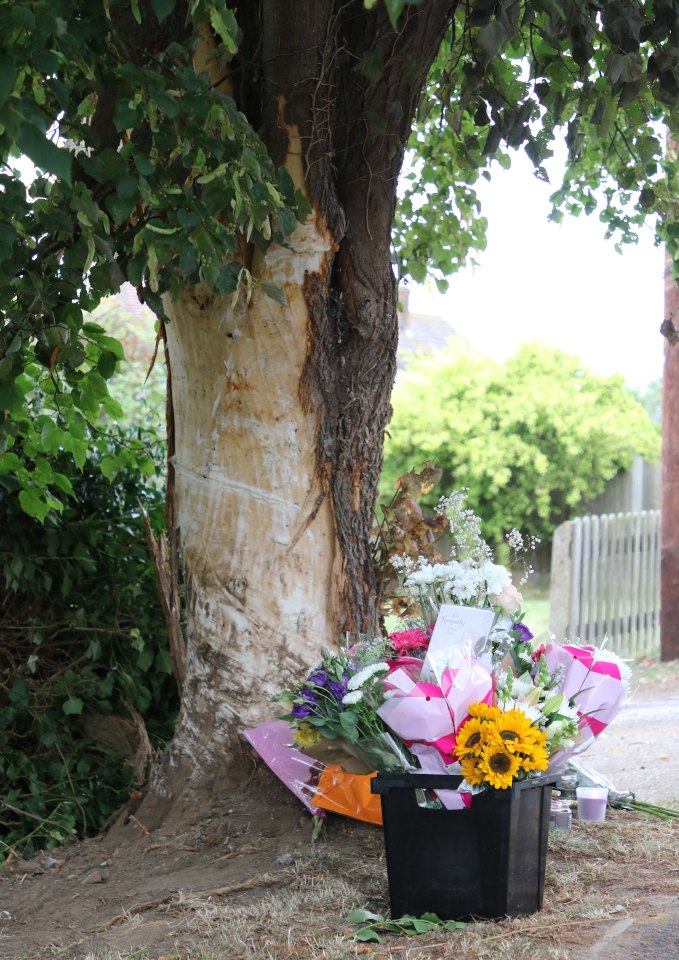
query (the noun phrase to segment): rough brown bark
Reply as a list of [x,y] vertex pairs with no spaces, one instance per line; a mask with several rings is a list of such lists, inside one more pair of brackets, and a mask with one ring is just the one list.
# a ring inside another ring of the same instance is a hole
[[259,64],[256,87],[251,81],[253,71],[243,68],[240,92],[276,160],[282,163],[288,148],[287,128],[294,126],[301,134],[304,186],[335,240],[336,250],[326,272],[308,276],[305,292],[310,311],[310,338],[303,388],[322,411],[319,433],[319,468],[332,503],[342,559],[346,630],[369,631],[376,627],[376,589],[370,547],[370,534],[385,428],[391,415],[389,397],[394,378],[397,340],[396,283],[390,263],[390,246],[398,177],[415,109],[428,70],[449,25],[456,5],[448,0],[431,0],[422,6],[407,8],[397,32],[393,30],[382,5],[367,13],[360,1],[302,0],[283,6],[275,0],[263,0],[257,8],[241,3],[238,12],[246,36],[245,62]]
[[679,407],[679,344],[671,333],[673,328],[679,324],[679,289],[672,276],[671,263],[666,265],[665,306],[665,323],[667,330],[664,352],[662,419],[663,449],[662,453],[661,554],[661,659],[666,661],[679,659],[679,437],[674,420],[674,411]]

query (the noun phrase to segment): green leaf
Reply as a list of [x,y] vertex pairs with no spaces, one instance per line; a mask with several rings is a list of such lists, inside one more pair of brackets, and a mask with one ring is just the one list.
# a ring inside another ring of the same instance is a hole
[[119,401],[112,397],[105,397],[102,401],[103,408],[109,416],[115,419],[122,419],[125,414],[124,408]]
[[161,91],[157,91],[152,94],[152,98],[164,115],[172,119],[178,116],[179,112],[179,106],[175,99]]
[[62,444],[64,439],[64,431],[58,427],[54,420],[50,417],[46,417],[42,425],[40,432],[40,443],[43,450],[49,454],[53,454],[57,452]]
[[383,917],[364,909],[355,909],[348,914],[347,921],[351,924],[356,924],[375,921],[379,922],[383,921]]
[[100,469],[105,478],[109,480],[113,479],[118,471],[118,459],[112,456],[108,456],[103,458],[100,464]]
[[71,180],[72,156],[67,150],[58,147],[33,125],[25,123],[20,126],[17,136],[17,144],[23,153],[41,170],[51,173],[70,184]]
[[105,350],[111,352],[117,360],[125,360],[124,349],[122,343],[114,337],[105,335],[103,336],[99,336],[96,341],[102,350]]
[[386,9],[392,26],[396,31],[398,25],[398,20],[407,0],[384,0]]
[[104,351],[100,356],[97,365],[97,369],[104,379],[109,379],[115,374],[117,363],[117,359],[114,353],[110,351]]
[[353,939],[362,942],[375,942],[380,943],[384,942],[384,938],[374,929],[371,927],[367,927],[356,931],[353,935]]
[[4,57],[0,57],[0,107],[6,102],[12,92],[17,75],[16,65]]
[[215,32],[220,38],[224,45],[231,54],[236,54],[238,49],[237,43],[238,29],[236,20],[232,12],[225,7],[220,11],[214,6],[210,6],[210,22]]
[[152,8],[159,21],[161,21],[173,11],[176,5],[176,0],[150,0]]
[[22,463],[18,456],[14,453],[9,451],[0,456],[0,474],[14,473],[22,467]]
[[24,399],[24,395],[18,385],[13,381],[0,381],[0,411],[7,410],[11,412],[18,413],[22,408]]
[[74,490],[71,481],[66,475],[58,473],[54,473],[52,479],[52,485],[63,493],[74,496]]
[[139,8],[139,4],[138,0],[130,0],[130,5],[133,16],[137,23],[141,25],[142,20]]
[[284,307],[288,306],[287,298],[284,292],[274,283],[270,281],[263,281],[261,284],[262,288],[268,297],[272,299]]
[[62,704],[62,710],[65,715],[78,715],[82,714],[84,703],[79,697],[70,697]]
[[140,112],[136,106],[131,106],[128,99],[122,99],[117,102],[114,112],[114,121],[116,128],[119,132],[135,127],[139,120],[140,116]]
[[50,506],[39,495],[33,488],[28,488],[20,491],[19,496],[19,503],[26,514],[38,520],[42,523],[49,512]]

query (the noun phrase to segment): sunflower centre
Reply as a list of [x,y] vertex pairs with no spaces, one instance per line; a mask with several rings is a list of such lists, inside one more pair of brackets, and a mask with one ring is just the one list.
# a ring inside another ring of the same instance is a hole
[[501,739],[508,741],[517,741],[520,739],[518,734],[514,731],[509,730],[505,730],[501,732]]
[[511,766],[511,758],[503,753],[497,753],[491,755],[488,762],[490,767],[493,772],[501,774],[507,773]]

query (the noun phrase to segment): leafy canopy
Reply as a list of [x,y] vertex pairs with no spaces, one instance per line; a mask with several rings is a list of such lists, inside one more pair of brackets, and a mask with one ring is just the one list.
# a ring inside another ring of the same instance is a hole
[[484,522],[484,536],[498,544],[513,525],[548,541],[555,526],[569,515],[581,502],[594,498],[620,469],[627,468],[638,453],[655,460],[660,454],[660,439],[645,411],[619,377],[600,377],[585,369],[577,358],[544,346],[525,346],[502,366],[473,354],[461,356],[458,348],[432,358],[418,357],[399,378],[393,396],[394,415],[385,447],[384,491],[391,491],[397,478],[414,464],[428,459],[444,470],[438,491],[466,487]]
[[[249,294],[255,281],[247,269],[245,250],[284,240],[310,209],[285,170],[275,168],[261,139],[222,82],[232,70],[253,68],[239,53],[239,27],[227,0],[7,0],[1,2],[3,30],[0,40],[0,344],[0,475],[18,474],[22,507],[40,521],[72,496],[68,473],[50,466],[48,457],[63,449],[82,467],[99,412],[118,415],[106,385],[121,364],[120,344],[85,317],[126,279],[160,317],[163,296],[200,283],[213,295]],[[662,160],[662,122],[675,129],[679,63],[674,0],[585,2],[581,0],[478,0],[451,5],[451,26],[432,68],[409,143],[416,154],[393,234],[403,270],[417,280],[432,272],[440,285],[485,238],[474,185],[496,159],[506,166],[509,150],[524,147],[541,177],[556,133],[565,129],[571,163],[563,186],[554,195],[555,209],[590,212],[597,205],[597,187],[604,185],[602,217],[621,241],[633,241],[637,224],[650,213],[661,214],[661,231],[674,257],[679,245],[679,225],[674,222],[676,163]],[[383,3],[395,32],[416,12],[416,0],[354,0],[342,15],[372,17]],[[368,54],[354,67],[378,81],[385,65]],[[15,169],[21,154],[36,164],[38,176],[27,186]],[[265,292],[282,302],[283,294],[270,283]]]
[[[540,0],[477,0],[458,5],[450,30],[433,65],[411,136],[412,166],[405,176],[407,185],[396,217],[395,238],[403,273],[419,281],[433,274],[441,291],[447,287],[446,277],[464,264],[470,252],[485,245],[485,227],[475,187],[480,175],[489,179],[493,160],[507,168],[512,149],[524,148],[539,178],[548,179],[545,164],[559,138],[565,138],[569,161],[562,185],[554,192],[552,218],[598,211],[608,234],[620,243],[636,242],[638,226],[650,215],[659,215],[658,236],[666,241],[673,262],[679,262],[679,225],[676,221],[677,160],[664,158],[665,128],[676,131],[679,87],[679,52],[675,5],[672,0],[595,2]],[[394,13],[404,8],[403,0],[386,3]]]
[[[65,449],[82,468],[92,430],[102,409],[115,418],[122,412],[109,397],[107,384],[123,356],[120,344],[86,316],[126,279],[137,288],[140,298],[162,316],[162,294],[201,283],[217,294],[227,294],[254,281],[235,255],[242,240],[263,248],[273,239],[282,241],[308,209],[285,170],[275,170],[262,143],[231,97],[219,91],[206,73],[194,70],[195,33],[208,28],[216,35],[214,56],[223,59],[237,49],[238,27],[224,0],[192,0],[189,8],[172,0],[154,0],[149,4],[76,0],[32,0],[2,4],[3,31],[0,47],[0,255],[0,475],[19,471],[22,507],[41,521],[51,509],[61,510],[72,491],[67,473],[50,469],[48,457]],[[19,154],[29,158],[37,169],[37,177],[26,186],[15,167]],[[281,299],[279,290],[265,283],[269,295]]]

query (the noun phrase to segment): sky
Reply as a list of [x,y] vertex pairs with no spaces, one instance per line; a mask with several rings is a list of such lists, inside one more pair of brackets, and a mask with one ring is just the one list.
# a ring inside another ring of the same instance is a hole
[[642,389],[662,374],[663,339],[658,331],[663,319],[664,271],[662,248],[654,247],[652,227],[645,227],[639,243],[616,254],[613,241],[604,239],[605,228],[596,215],[564,218],[562,224],[548,223],[549,195],[560,184],[557,173],[551,186],[533,177],[530,161],[520,152],[507,172],[496,166],[492,182],[479,187],[484,213],[489,222],[487,250],[475,255],[479,266],[466,268],[452,278],[448,294],[440,295],[433,284],[410,284],[410,311],[440,314],[479,351],[499,361],[513,354],[522,343],[539,341],[580,356],[585,364],[600,375],[622,374],[631,387]]

